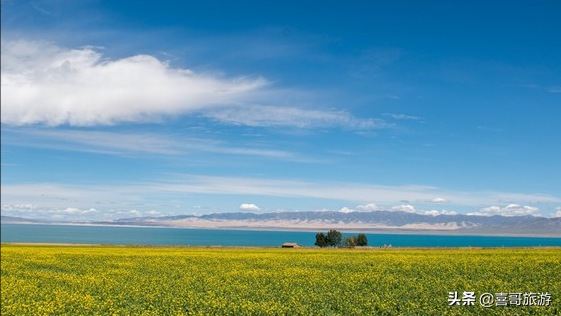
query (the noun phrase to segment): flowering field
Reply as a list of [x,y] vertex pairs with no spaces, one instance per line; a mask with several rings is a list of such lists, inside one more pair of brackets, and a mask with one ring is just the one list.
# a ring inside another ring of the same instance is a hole
[[[1,249],[1,315],[8,315],[458,315],[483,314],[506,315],[561,315],[561,249],[451,249],[447,250],[425,249],[374,249],[370,250],[298,249],[134,247],[108,246],[28,246],[2,244]],[[490,293],[497,300],[488,308],[483,307],[479,299],[485,293]]]

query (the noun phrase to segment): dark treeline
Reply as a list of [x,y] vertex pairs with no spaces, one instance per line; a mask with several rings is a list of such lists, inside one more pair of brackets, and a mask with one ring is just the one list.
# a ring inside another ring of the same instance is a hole
[[357,236],[347,237],[343,238],[341,233],[336,230],[329,230],[326,235],[322,232],[316,234],[316,240],[315,245],[322,248],[325,247],[339,247],[344,246],[348,247],[363,246],[367,246],[368,242],[367,237],[361,233]]

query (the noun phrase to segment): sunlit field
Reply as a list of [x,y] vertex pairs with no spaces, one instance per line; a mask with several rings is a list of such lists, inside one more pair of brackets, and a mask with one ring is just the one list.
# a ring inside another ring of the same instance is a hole
[[[96,246],[28,246],[3,244],[1,248],[1,315],[465,315],[475,314],[508,315],[561,315],[561,249],[394,249],[301,249],[142,247]],[[512,298],[508,296],[507,306],[496,306],[499,301],[488,308],[482,307],[478,298],[485,293],[518,293],[527,294],[527,301],[510,302]],[[471,306],[468,298],[462,300],[465,292],[474,292],[475,302]],[[544,298],[550,297],[549,306],[538,306],[541,292],[550,296],[541,296],[541,305],[545,305]],[[458,303],[451,307],[454,297],[450,292],[458,292]]]

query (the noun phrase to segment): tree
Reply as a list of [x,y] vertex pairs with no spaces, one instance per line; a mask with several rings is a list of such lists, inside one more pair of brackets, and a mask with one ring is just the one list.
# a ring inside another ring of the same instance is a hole
[[327,245],[334,247],[337,247],[341,245],[342,237],[341,233],[339,231],[335,230],[329,230],[326,237],[327,243]]
[[343,240],[343,244],[348,247],[355,247],[357,244],[357,237],[345,237]]
[[316,234],[316,240],[315,245],[323,248],[327,246],[327,238],[325,234],[320,232]]
[[356,239],[356,245],[359,246],[367,246],[368,242],[367,238],[364,233],[363,235],[362,232],[360,235],[359,233]]

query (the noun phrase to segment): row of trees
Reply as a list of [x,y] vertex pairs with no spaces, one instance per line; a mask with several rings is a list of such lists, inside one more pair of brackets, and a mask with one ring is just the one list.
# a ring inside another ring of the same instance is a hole
[[336,230],[330,230],[325,234],[321,232],[316,234],[316,240],[315,245],[321,247],[339,247],[343,245],[348,247],[361,246],[367,246],[368,242],[367,237],[362,233],[355,237],[347,237],[343,238],[341,233]]

